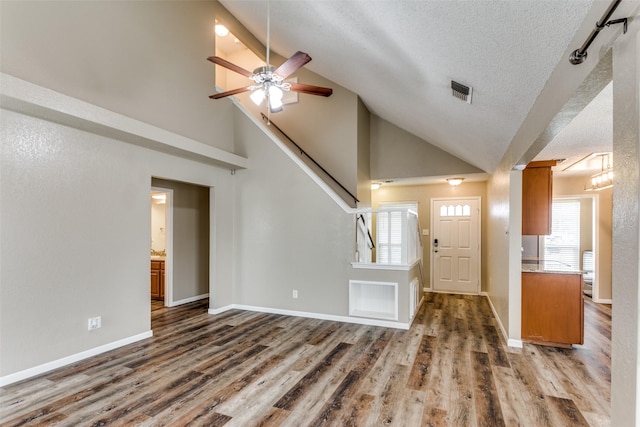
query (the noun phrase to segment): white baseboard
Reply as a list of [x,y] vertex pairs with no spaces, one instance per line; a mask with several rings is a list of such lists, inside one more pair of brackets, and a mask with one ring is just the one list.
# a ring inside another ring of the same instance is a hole
[[425,299],[423,294],[423,296],[420,299],[420,300],[417,306],[416,307],[413,317],[410,319],[409,324],[410,325],[412,325],[417,315],[420,310],[423,303]]
[[592,301],[599,304],[612,304],[612,299],[603,299],[597,298],[599,299],[593,299],[592,297]]
[[189,303],[204,299],[209,298],[209,293],[205,294],[199,295],[192,297],[186,298],[181,300],[175,301],[168,306],[173,307],[180,305]]
[[234,309],[249,311],[300,317],[334,321],[372,326],[377,326],[408,330],[410,327],[410,323],[395,322],[373,319],[345,316],[340,316],[316,313],[280,309],[245,305],[235,304],[225,306],[215,309],[209,309],[208,313],[213,315],[222,313],[229,310]]
[[500,319],[490,298],[486,292],[480,293],[486,296],[494,316],[499,326],[499,328],[508,346],[511,347],[522,348],[523,344],[522,340],[518,339],[511,339],[509,338],[505,328]]
[[507,342],[508,347],[523,348],[523,341],[519,339],[508,339]]
[[153,336],[152,330],[145,332],[97,347],[78,353],[31,368],[1,377],[0,378],[0,387],[33,377],[53,370],[106,352]]

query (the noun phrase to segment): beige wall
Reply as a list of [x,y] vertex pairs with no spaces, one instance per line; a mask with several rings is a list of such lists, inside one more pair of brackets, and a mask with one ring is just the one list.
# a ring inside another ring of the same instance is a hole
[[209,223],[210,219],[209,210],[209,188],[185,183],[153,178],[151,186],[174,190],[172,203],[173,211],[173,249],[172,254],[173,266],[173,301],[178,301],[202,295],[209,293],[209,240],[210,230]]
[[[348,316],[348,277],[355,250],[355,215],[345,213],[318,185],[295,164],[243,113],[237,112],[235,119],[236,142],[248,155],[250,159],[256,159],[247,170],[238,170],[235,175],[235,239],[234,304],[344,316]],[[298,290],[298,299],[292,299],[292,290]]]
[[[215,226],[210,231],[212,270],[209,277],[211,298],[221,305],[232,303],[233,201],[233,179],[227,170],[165,154],[2,109],[0,182],[1,230],[0,273],[0,376],[10,374],[150,331],[149,272],[150,213],[149,196],[152,175],[214,188],[216,204],[210,206]],[[206,98],[213,86],[213,75],[206,57],[213,53],[213,2],[0,2],[1,68],[3,72],[227,151],[233,151],[233,105],[229,102],[217,104]],[[102,315],[102,328],[88,333],[87,318]]]
[[229,124],[232,107],[231,102],[213,102],[208,97],[214,90],[213,65],[205,59],[214,54],[214,16],[217,2],[162,1],[1,1],[0,38],[2,45],[0,52],[0,71],[91,103],[227,151],[233,151],[233,133]]
[[377,180],[446,175],[478,173],[484,172],[473,166],[388,122],[372,114],[371,119],[371,177]]
[[[214,215],[220,220],[211,245],[231,252],[234,243],[229,233],[233,223],[233,197],[223,189],[233,187],[232,177],[227,170],[161,153],[3,109],[1,114],[0,227],[2,238],[0,242],[0,375],[4,376],[150,331],[149,252],[151,214],[149,204],[152,175],[210,187],[220,187],[219,202]],[[219,297],[218,288],[232,283],[232,265],[222,257],[210,277],[214,297]],[[102,316],[102,328],[87,332],[87,318]]]
[[[293,75],[301,83],[333,88],[333,93],[329,98],[305,94],[298,94],[298,102],[294,104],[285,104],[282,112],[276,113],[270,116],[274,123],[280,128],[316,161],[354,195],[358,193],[359,105],[360,101],[356,94],[302,67]],[[228,89],[246,86],[251,82],[242,75],[217,67],[218,83],[225,82]],[[265,64],[258,58],[249,50],[243,50],[226,59],[249,70]],[[265,103],[257,107],[249,98],[249,92],[236,96],[241,105],[262,122],[261,113],[266,113]],[[280,65],[286,59],[275,56],[271,58],[272,64]],[[211,102],[231,102],[215,100]],[[238,151],[246,148],[239,147]],[[237,151],[243,155],[247,153]],[[323,174],[318,175],[324,179]]]
[[[595,265],[597,272],[597,291],[594,295],[594,300],[611,300],[612,296],[612,199],[613,189],[607,189],[596,192],[588,192],[584,191],[584,185],[589,177],[559,178],[555,177],[553,183],[553,197],[567,196],[596,197],[596,213],[598,220],[596,225],[597,251],[597,257],[595,261]],[[587,240],[582,237],[589,237],[581,235],[581,240]]]
[[360,98],[358,98],[358,128],[357,132],[358,140],[357,152],[358,164],[358,189],[357,196],[360,201],[359,207],[371,206],[371,189],[370,191],[371,177],[370,163],[371,153],[370,145],[371,138],[370,125],[371,117],[370,113]]
[[[487,268],[487,246],[485,237],[488,231],[487,226],[487,219],[488,213],[486,199],[487,195],[486,182],[464,182],[459,186],[453,187],[446,183],[440,184],[405,186],[392,186],[384,185],[379,189],[372,192],[372,208],[377,209],[381,202],[418,202],[418,213],[422,229],[431,229],[431,198],[438,198],[463,197],[477,196],[481,198],[482,213],[481,226],[482,255],[481,264],[481,286],[483,291],[487,290],[488,283]],[[426,287],[430,287],[430,278],[431,270],[430,261],[431,241],[429,236],[422,236],[423,250],[423,258]]]

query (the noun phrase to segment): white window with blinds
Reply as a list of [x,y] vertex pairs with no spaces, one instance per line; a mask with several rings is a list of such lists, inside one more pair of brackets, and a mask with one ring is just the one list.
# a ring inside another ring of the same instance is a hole
[[[386,212],[382,211],[377,213],[377,237],[376,262],[382,264],[402,264],[402,244],[403,236],[406,232],[403,228],[403,216],[406,216],[406,209],[418,212],[418,205],[416,201],[409,203],[381,203],[378,209],[390,211]],[[403,209],[393,211],[393,209]]]
[[580,269],[580,201],[577,199],[557,199],[552,201],[552,234],[544,237],[544,260],[557,261],[576,269]]

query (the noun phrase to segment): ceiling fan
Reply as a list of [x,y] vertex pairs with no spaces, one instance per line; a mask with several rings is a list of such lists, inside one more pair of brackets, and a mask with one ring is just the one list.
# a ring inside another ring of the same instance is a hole
[[307,53],[299,51],[294,54],[281,65],[276,68],[270,65],[270,4],[267,0],[267,29],[266,62],[265,66],[259,67],[251,72],[218,56],[207,57],[209,61],[245,76],[252,80],[255,84],[211,95],[209,98],[216,99],[251,91],[250,99],[259,106],[265,98],[267,99],[268,111],[273,113],[282,111],[282,99],[284,90],[327,97],[332,94],[332,89],[323,87],[283,81],[288,77],[313,59]]
[[270,112],[277,112],[282,111],[282,99],[284,90],[327,97],[332,94],[332,89],[323,87],[291,82],[283,82],[286,78],[302,67],[312,59],[307,53],[298,51],[277,68],[270,65],[259,67],[251,72],[222,58],[215,56],[206,58],[210,61],[249,78],[255,84],[211,95],[210,99],[217,99],[245,92],[252,91],[250,97],[256,105],[260,105],[263,100],[267,98]]

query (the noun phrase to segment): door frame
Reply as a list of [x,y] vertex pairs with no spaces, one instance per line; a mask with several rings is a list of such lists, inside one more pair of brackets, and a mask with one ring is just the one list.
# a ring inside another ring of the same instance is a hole
[[[429,268],[430,284],[429,289],[433,292],[440,292],[454,294],[476,295],[480,295],[482,291],[482,236],[481,232],[482,228],[482,196],[459,196],[457,197],[435,197],[430,199],[430,226],[431,234],[429,237],[429,257],[430,263]],[[434,204],[438,201],[452,201],[454,200],[475,200],[478,204],[478,219],[477,223],[478,243],[477,255],[478,259],[477,267],[478,283],[477,288],[475,293],[448,292],[435,290],[434,283],[434,270],[435,260],[433,244],[433,233],[435,221],[435,215]]]
[[165,205],[165,249],[166,253],[165,260],[165,278],[164,282],[165,286],[164,305],[166,307],[173,307],[173,221],[173,189],[165,188],[163,187],[151,186],[150,191],[159,191],[167,194]]

